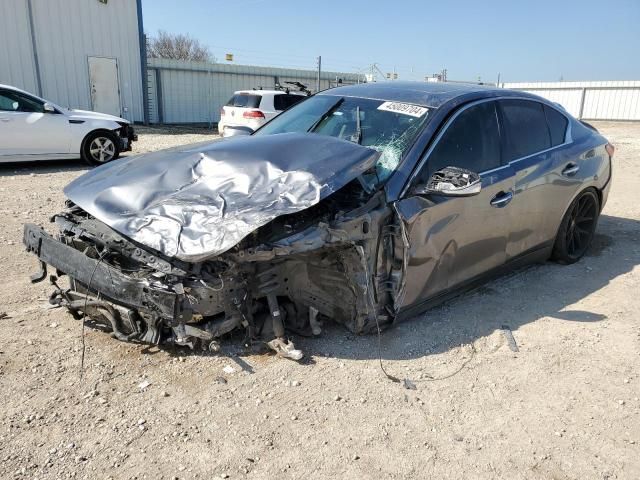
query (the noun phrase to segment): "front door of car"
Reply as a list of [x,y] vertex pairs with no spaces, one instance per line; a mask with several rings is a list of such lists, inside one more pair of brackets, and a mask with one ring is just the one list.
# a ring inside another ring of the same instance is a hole
[[[461,108],[447,123],[422,161],[415,175],[406,188],[402,199],[394,204],[403,226],[406,240],[403,285],[397,297],[396,308],[416,306],[428,299],[471,280],[488,271],[505,263],[510,211],[514,185],[514,173],[509,165],[501,165],[500,132],[495,101],[481,101]],[[450,166],[463,168],[481,174],[481,191],[473,196],[424,195],[415,193],[430,179],[434,172]]]
[[54,154],[60,154],[69,153],[70,141],[70,129],[67,117],[59,112],[51,111],[45,111],[44,103],[37,99],[12,90],[0,89],[0,156],[12,156]]

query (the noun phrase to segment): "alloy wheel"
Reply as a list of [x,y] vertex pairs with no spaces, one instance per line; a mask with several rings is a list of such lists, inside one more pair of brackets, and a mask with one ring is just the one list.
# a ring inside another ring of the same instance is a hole
[[115,145],[112,140],[106,137],[96,137],[91,143],[89,149],[91,156],[95,162],[101,163],[105,163],[110,161],[114,158],[116,150]]
[[566,242],[567,253],[573,257],[578,257],[584,254],[590,243],[593,236],[597,219],[597,206],[593,195],[583,195],[578,201],[571,212],[565,238]]

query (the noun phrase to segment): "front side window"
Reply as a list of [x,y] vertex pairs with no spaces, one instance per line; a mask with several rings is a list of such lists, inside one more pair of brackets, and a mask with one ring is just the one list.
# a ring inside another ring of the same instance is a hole
[[505,137],[505,161],[507,162],[540,152],[551,147],[551,140],[542,103],[525,100],[500,100],[504,123]]
[[354,97],[341,97],[329,95],[318,95],[308,98],[279,115],[256,132],[255,135],[268,135],[294,132],[301,133],[307,132],[334,137],[366,146],[381,152],[376,169],[377,180],[383,181],[393,172],[425,124],[429,115],[429,108],[415,105]]
[[26,112],[30,113],[35,112],[41,113],[44,112],[43,103],[30,97],[14,91],[6,90],[0,90],[0,110],[5,111]]
[[424,184],[434,172],[446,167],[459,167],[479,173],[498,167],[501,163],[500,142],[500,137],[495,102],[491,101],[482,103],[470,107],[460,113],[447,128],[434,147],[427,160],[426,166],[417,181]]
[[227,106],[245,108],[259,108],[260,103],[262,96],[253,94],[246,94],[236,94],[231,98],[227,104]]

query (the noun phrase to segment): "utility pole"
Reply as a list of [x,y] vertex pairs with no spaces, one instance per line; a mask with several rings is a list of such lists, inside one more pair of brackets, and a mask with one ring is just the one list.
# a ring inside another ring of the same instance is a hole
[[317,71],[316,88],[316,92],[317,94],[320,90],[321,72],[321,56],[317,56]]

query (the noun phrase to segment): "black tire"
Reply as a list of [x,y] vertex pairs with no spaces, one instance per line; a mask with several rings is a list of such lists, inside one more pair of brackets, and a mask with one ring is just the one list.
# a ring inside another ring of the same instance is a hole
[[81,156],[84,161],[91,165],[99,165],[107,163],[118,158],[120,154],[120,140],[114,133],[107,130],[98,130],[88,134],[83,141],[81,149]]
[[594,189],[590,188],[580,193],[574,200],[569,207],[563,218],[556,237],[551,258],[561,264],[571,264],[576,262],[585,254],[592,242],[600,212],[600,202],[597,193]]

